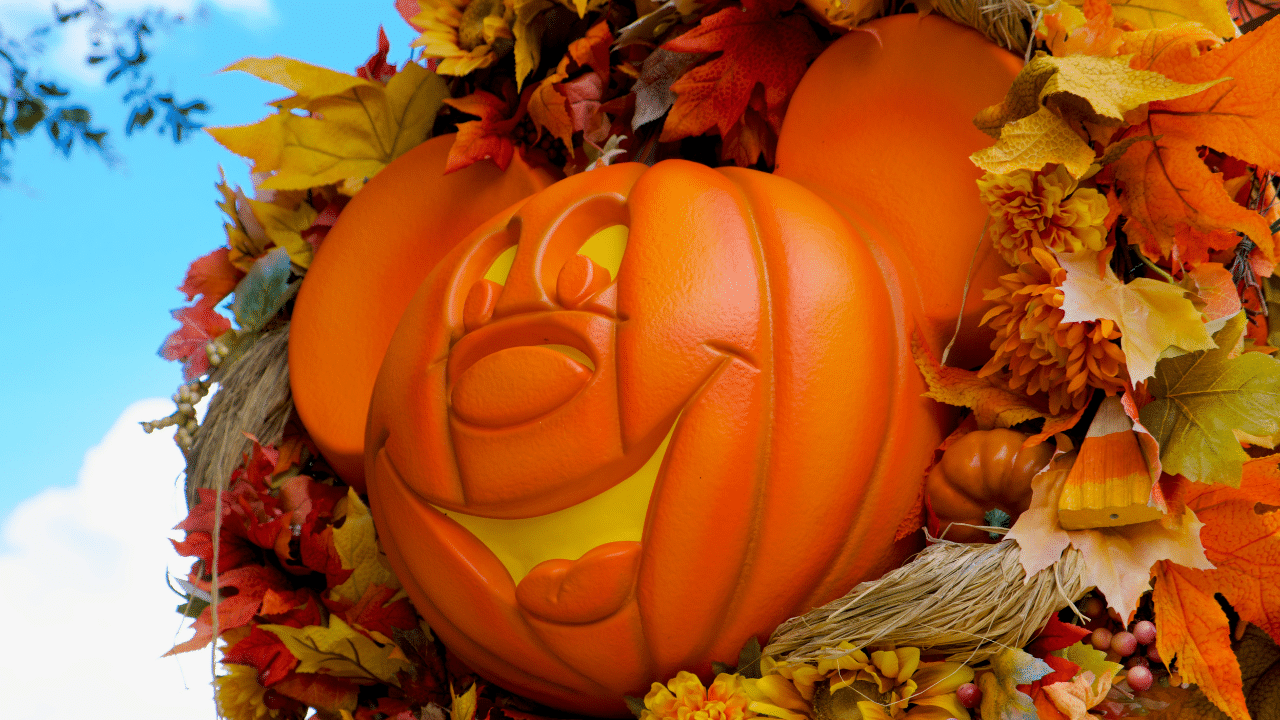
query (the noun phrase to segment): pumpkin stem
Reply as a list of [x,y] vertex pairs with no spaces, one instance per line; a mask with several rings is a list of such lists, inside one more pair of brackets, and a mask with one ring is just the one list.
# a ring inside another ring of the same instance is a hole
[[[984,521],[987,526],[1009,528],[1011,527],[1013,519],[1007,512],[998,508],[992,508],[984,513]],[[999,540],[1004,536],[1000,533],[990,532],[988,534],[992,540]]]

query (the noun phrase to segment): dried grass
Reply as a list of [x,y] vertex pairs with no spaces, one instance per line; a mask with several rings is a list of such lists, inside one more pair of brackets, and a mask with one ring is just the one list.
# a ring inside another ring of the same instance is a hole
[[1036,7],[1024,0],[933,0],[933,10],[958,23],[974,28],[996,43],[1020,55],[1025,52],[1029,39],[1028,31],[1036,16]]
[[243,433],[251,433],[265,444],[279,442],[293,409],[289,383],[287,348],[290,326],[286,323],[265,333],[226,370],[225,375],[213,377],[219,387],[210,402],[206,416],[187,455],[186,497],[189,508],[196,503],[196,489],[225,489],[231,474],[251,447],[251,442]]
[[1081,599],[1090,588],[1083,580],[1081,554],[1070,547],[1053,567],[1043,570],[1027,582],[1018,557],[1018,547],[1013,541],[990,545],[971,545],[940,540],[926,549],[911,562],[877,580],[861,583],[844,597],[781,624],[763,653],[790,662],[811,662],[845,653],[833,648],[846,639],[858,649],[879,645],[910,646],[972,664],[989,658],[1005,647],[1021,648],[1027,644],[1056,611]]

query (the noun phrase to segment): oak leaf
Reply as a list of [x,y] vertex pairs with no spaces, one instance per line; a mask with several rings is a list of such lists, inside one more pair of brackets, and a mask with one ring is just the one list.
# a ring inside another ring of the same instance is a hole
[[1147,386],[1153,400],[1140,409],[1139,418],[1156,439],[1161,449],[1160,458],[1165,472],[1182,475],[1195,482],[1214,482],[1238,487],[1241,481],[1241,466],[1248,458],[1233,431],[1241,431],[1260,438],[1280,433],[1280,361],[1256,351],[1234,356],[1245,326],[1245,317],[1241,312],[1213,337],[1219,348],[1164,359],[1157,362],[1155,374]]
[[[385,84],[285,58],[276,57],[267,59],[249,58],[229,66],[226,70],[240,70],[292,89],[296,95],[276,103],[280,112],[252,125],[207,129],[212,136],[231,151],[254,160],[254,173],[272,173],[260,186],[264,189],[302,189],[354,179],[363,180],[373,176],[388,163],[427,138],[442,101],[449,95],[443,80],[428,70],[411,62]],[[305,115],[294,114],[295,109],[305,111]]]
[[[282,573],[271,567],[260,565],[246,565],[218,574],[218,585],[221,592],[234,588],[236,592],[221,595],[218,605],[219,617],[219,632],[248,625],[259,610],[264,596],[269,588],[286,588],[286,582]],[[167,651],[166,656],[192,651],[205,647],[212,641],[214,632],[211,607],[207,607],[196,619],[192,626],[196,631],[195,636]],[[203,590],[211,591],[212,583],[192,576],[191,581]]]
[[1207,260],[1210,250],[1232,248],[1238,243],[1237,232],[1247,235],[1268,258],[1274,258],[1273,236],[1263,216],[1236,203],[1225,187],[1222,176],[1211,171],[1200,158],[1199,148],[1205,146],[1271,171],[1280,171],[1280,149],[1272,140],[1280,134],[1280,86],[1274,82],[1274,69],[1280,62],[1280,23],[1273,20],[1255,31],[1205,52],[1206,37],[1181,28],[1150,32],[1134,41],[1134,64],[1188,84],[1228,78],[1198,95],[1150,103],[1146,119],[1128,130],[1127,134],[1153,136],[1154,140],[1136,143],[1114,164],[1116,178],[1126,190],[1119,196],[1129,219],[1124,227],[1131,240],[1141,241],[1148,255],[1170,257],[1193,264]]
[[1074,453],[1058,452],[1047,468],[1032,480],[1033,495],[1030,508],[1019,516],[1006,537],[1017,542],[1020,548],[1019,560],[1028,578],[1054,564],[1068,546],[1073,546],[1082,553],[1084,583],[1097,587],[1114,610],[1127,620],[1137,608],[1140,597],[1148,588],[1151,568],[1156,562],[1171,559],[1188,567],[1211,568],[1199,538],[1201,524],[1190,510],[1186,510],[1179,526],[1170,529],[1157,520],[1125,526],[1081,530],[1064,530],[1058,518],[1058,500],[1074,459]]
[[1121,342],[1131,381],[1136,383],[1154,376],[1157,361],[1163,351],[1171,347],[1186,351],[1214,349],[1216,345],[1185,289],[1167,282],[1140,277],[1128,283],[1122,282],[1106,263],[1099,263],[1099,253],[1087,251],[1078,253],[1062,253],[1056,257],[1068,274],[1062,285],[1064,322],[1079,322],[1106,319],[1113,321],[1122,332]]
[[312,626],[297,628],[281,625],[264,624],[257,627],[280,638],[289,650],[299,661],[297,673],[316,673],[339,677],[398,685],[397,672],[412,672],[413,665],[393,642],[379,643],[348,625],[339,617],[330,615],[328,627]]
[[757,85],[763,88],[764,122],[772,133],[769,144],[775,142],[787,104],[809,63],[824,47],[803,15],[778,16],[780,12],[790,8],[794,1],[744,0],[742,6],[731,6],[703,18],[699,26],[662,45],[665,50],[689,53],[714,53],[713,57],[683,74],[671,87],[677,98],[665,122],[660,140],[666,142],[703,134],[714,128],[721,137],[726,137],[741,123]]

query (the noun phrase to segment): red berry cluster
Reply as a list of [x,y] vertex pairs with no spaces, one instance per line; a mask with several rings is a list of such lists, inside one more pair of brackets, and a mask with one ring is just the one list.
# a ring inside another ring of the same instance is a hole
[[1163,662],[1155,645],[1157,632],[1154,622],[1145,619],[1137,620],[1126,629],[1116,612],[1108,609],[1104,600],[1096,595],[1081,602],[1081,610],[1090,620],[1086,627],[1093,627],[1093,633],[1087,640],[1096,650],[1107,652],[1107,659],[1114,662],[1122,662],[1127,668],[1126,680],[1133,691],[1140,693],[1152,688],[1155,678],[1150,667],[1153,663],[1159,665]]

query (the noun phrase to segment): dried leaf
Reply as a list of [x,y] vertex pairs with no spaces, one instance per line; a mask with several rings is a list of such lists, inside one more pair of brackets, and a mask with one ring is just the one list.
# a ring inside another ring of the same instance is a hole
[[663,118],[676,100],[676,95],[671,89],[671,85],[692,66],[703,58],[703,54],[675,52],[661,48],[656,48],[645,59],[641,67],[641,75],[633,86],[636,99],[636,106],[632,121],[632,129],[636,130],[643,125]]
[[[433,73],[411,62],[386,84],[336,72],[294,60],[278,57],[267,59],[250,58],[231,65],[226,70],[240,70],[293,89],[297,95],[280,102],[281,112],[252,125],[207,129],[213,137],[231,151],[254,160],[254,173],[273,173],[260,185],[264,189],[302,189],[372,176],[388,163],[427,138],[441,102],[449,93],[443,81]],[[293,114],[292,109],[306,110],[308,115]]]
[[1148,388],[1154,399],[1140,410],[1139,417],[1159,443],[1164,471],[1171,474],[1180,474],[1195,482],[1240,486],[1242,464],[1248,459],[1233,431],[1240,430],[1255,436],[1272,436],[1280,430],[1280,361],[1261,353],[1252,352],[1233,357],[1246,324],[1242,312],[1213,337],[1219,348],[1160,360]]
[[[1200,23],[1220,37],[1229,38],[1236,36],[1236,28],[1224,3],[1219,0],[1110,0],[1111,10],[1117,19],[1128,22],[1136,29],[1158,29],[1185,22]],[[1070,5],[1083,6],[1086,0],[1066,0]]]
[[1108,265],[1099,262],[1098,252],[1087,252],[1058,254],[1058,261],[1068,274],[1062,286],[1064,322],[1079,322],[1106,319],[1113,321],[1122,333],[1121,343],[1132,383],[1144,381],[1154,375],[1157,360],[1166,349],[1172,347],[1185,351],[1212,349],[1216,347],[1199,311],[1187,297],[1187,291],[1181,287],[1158,280],[1139,278],[1126,284],[1115,275]]
[[349,489],[347,497],[347,514],[341,526],[333,530],[333,544],[341,558],[342,568],[354,571],[346,581],[332,588],[331,597],[355,603],[361,599],[371,585],[380,585],[399,589],[400,584],[377,543],[376,532],[371,514],[354,489]]
[[980,377],[975,372],[940,365],[929,349],[917,337],[913,337],[912,350],[915,361],[929,388],[924,396],[946,404],[974,409],[979,429],[1006,427],[1037,418],[1045,418],[1047,422],[1057,422],[1064,418],[1050,415],[1046,409],[1035,404],[1026,394],[1010,390],[991,377]]
[[399,686],[397,672],[411,673],[413,666],[393,642],[379,643],[354,629],[335,615],[330,615],[328,627],[313,626],[294,628],[282,625],[263,624],[258,627],[279,637],[299,662],[297,673],[317,673],[358,680],[377,681]]
[[661,46],[667,50],[689,53],[715,53],[712,59],[687,72],[670,87],[678,95],[664,125],[661,140],[665,142],[703,134],[714,127],[723,138],[741,121],[756,86],[762,86],[766,123],[775,135],[780,130],[784,110],[809,63],[824,47],[803,15],[778,16],[780,11],[791,6],[791,2],[778,4],[765,0],[744,0],[742,6],[729,7],[703,18],[699,26]]
[[1269,259],[1274,258],[1272,234],[1263,216],[1235,203],[1219,175],[1211,172],[1198,155],[1203,145],[1271,171],[1280,171],[1280,149],[1272,140],[1280,134],[1280,86],[1274,82],[1274,69],[1280,62],[1280,22],[1270,21],[1257,30],[1203,53],[1204,36],[1180,28],[1150,32],[1134,43],[1134,65],[1154,70],[1181,82],[1194,83],[1229,78],[1198,95],[1150,104],[1146,119],[1132,127],[1127,134],[1157,136],[1161,139],[1134,144],[1113,166],[1118,180],[1127,190],[1119,197],[1129,219],[1124,227],[1131,240],[1140,241],[1148,255],[1177,256],[1179,260],[1193,264],[1207,260],[1211,250],[1233,248],[1237,242],[1236,232],[1245,233]]
[[454,99],[445,99],[445,103],[465,113],[477,116],[479,120],[460,123],[457,128],[457,135],[451,148],[445,170],[446,174],[459,170],[481,160],[490,160],[502,170],[507,168],[515,151],[515,145],[510,133],[522,116],[521,111],[517,109],[513,116],[510,104],[497,96],[482,90],[478,90],[470,95]]
[[1003,125],[998,143],[971,155],[972,162],[992,173],[1008,174],[1021,169],[1039,170],[1049,163],[1062,164],[1075,178],[1084,175],[1094,161],[1094,151],[1059,115],[1042,106],[1036,112]]
[[1037,720],[1037,715],[1032,699],[1017,689],[1018,685],[1029,684],[1052,672],[1052,667],[1018,648],[1006,648],[991,659],[991,672],[980,676],[980,687],[982,691],[981,713],[983,720]]

